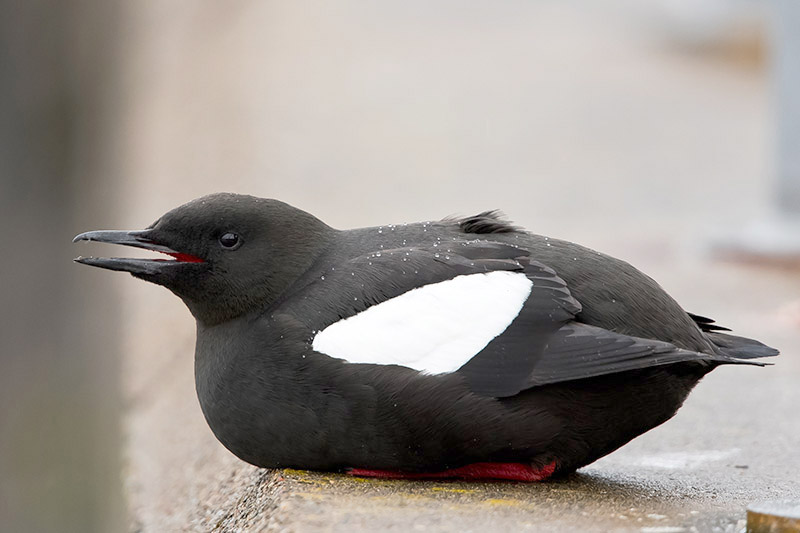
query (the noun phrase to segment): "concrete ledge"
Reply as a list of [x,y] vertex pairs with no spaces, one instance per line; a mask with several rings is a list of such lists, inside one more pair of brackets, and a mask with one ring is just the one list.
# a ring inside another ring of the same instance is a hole
[[235,482],[243,483],[235,496],[222,503],[224,507],[192,524],[193,530],[222,532],[253,531],[307,532],[428,531],[446,532],[483,531],[629,531],[654,532],[707,531],[741,531],[745,523],[745,507],[730,509],[726,501],[720,506],[707,491],[699,487],[666,492],[644,482],[608,478],[597,473],[574,475],[564,479],[541,483],[517,483],[509,482],[481,483],[378,480],[355,478],[346,475],[295,470],[262,470],[248,468]]

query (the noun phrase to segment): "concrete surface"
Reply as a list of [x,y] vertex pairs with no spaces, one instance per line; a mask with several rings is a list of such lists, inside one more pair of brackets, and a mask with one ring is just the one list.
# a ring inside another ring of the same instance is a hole
[[260,471],[240,462],[214,440],[198,408],[192,377],[193,321],[180,302],[165,290],[130,279],[118,280],[124,290],[127,488],[133,529],[139,531],[485,531],[636,531],[653,533],[742,530],[747,504],[764,499],[800,499],[800,276],[795,265],[777,269],[712,261],[706,254],[707,242],[768,211],[770,157],[766,83],[763,73],[749,64],[670,47],[623,2],[512,2],[502,11],[489,1],[454,10],[448,3],[385,3],[367,10],[356,1],[300,7],[295,3],[240,2],[235,9],[187,1],[129,4],[118,136],[120,197],[128,199],[117,219],[97,221],[97,226],[141,228],[171,207],[207,192],[229,190],[275,197],[311,211],[337,228],[419,220],[502,207],[514,221],[536,232],[573,240],[628,260],[656,279],[687,308],[783,350],[774,368],[720,368],[701,383],[674,419],[568,479],[543,484],[362,481],[332,474]]

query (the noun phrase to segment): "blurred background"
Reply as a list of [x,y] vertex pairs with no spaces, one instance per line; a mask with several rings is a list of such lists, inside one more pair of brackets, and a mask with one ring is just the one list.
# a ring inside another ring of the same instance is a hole
[[[714,243],[739,243],[750,227],[800,207],[800,164],[790,185],[781,170],[797,149],[798,107],[789,113],[777,83],[776,34],[799,20],[788,0],[683,0],[359,2],[190,1],[128,2],[120,0],[0,0],[0,205],[4,234],[0,320],[0,530],[18,531],[176,530],[212,519],[241,465],[218,445],[204,423],[194,395],[192,371],[193,321],[180,302],[165,290],[123,276],[70,264],[73,256],[115,252],[69,241],[77,233],[93,229],[141,229],[171,208],[206,193],[228,191],[279,198],[342,228],[433,219],[497,208],[531,231],[579,242],[630,261],[659,280],[686,307],[782,348],[789,373],[800,320],[797,270],[715,262],[707,254]],[[795,18],[774,15],[777,9],[793,10]]]

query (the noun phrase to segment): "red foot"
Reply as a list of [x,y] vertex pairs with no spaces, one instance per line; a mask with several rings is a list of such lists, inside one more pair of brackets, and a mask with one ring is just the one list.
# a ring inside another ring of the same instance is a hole
[[346,472],[350,475],[364,477],[371,477],[389,479],[461,479],[472,480],[495,479],[532,482],[546,479],[552,475],[556,468],[556,462],[554,461],[544,467],[537,469],[527,464],[519,463],[475,463],[452,469],[436,472],[409,472],[352,468]]

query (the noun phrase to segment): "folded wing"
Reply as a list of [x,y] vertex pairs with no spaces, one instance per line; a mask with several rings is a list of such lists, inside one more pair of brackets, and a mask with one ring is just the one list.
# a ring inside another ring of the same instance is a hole
[[[335,286],[338,299],[325,298],[336,306],[333,320],[319,325],[310,341],[314,351],[355,364],[401,365],[430,375],[456,373],[463,376],[473,393],[506,398],[532,387],[684,361],[762,364],[722,354],[709,354],[680,349],[668,342],[632,337],[575,321],[581,307],[558,274],[545,265],[529,259],[527,251],[509,245],[483,241],[453,242],[447,252],[438,248],[409,248],[382,251],[352,260],[306,290],[311,293]],[[302,309],[295,309],[296,316],[305,316]]]

